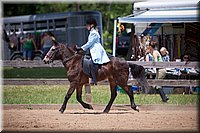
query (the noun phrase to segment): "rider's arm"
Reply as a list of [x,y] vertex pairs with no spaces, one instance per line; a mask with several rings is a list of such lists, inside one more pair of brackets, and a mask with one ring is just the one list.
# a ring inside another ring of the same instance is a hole
[[88,48],[89,48],[93,46],[95,43],[95,41],[96,43],[98,39],[99,39],[97,34],[96,33],[92,33],[89,35],[88,42],[81,47],[85,52]]

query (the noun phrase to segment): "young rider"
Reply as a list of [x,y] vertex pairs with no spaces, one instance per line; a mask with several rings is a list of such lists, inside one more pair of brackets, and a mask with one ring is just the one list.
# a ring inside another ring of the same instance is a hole
[[90,18],[86,20],[86,27],[89,32],[90,32],[89,34],[87,43],[80,47],[77,47],[77,51],[81,50],[86,51],[88,48],[89,50],[91,55],[92,61],[91,59],[92,63],[90,63],[91,74],[92,78],[91,84],[93,84],[97,85],[97,74],[99,65],[106,63],[108,63],[110,60],[107,55],[106,52],[100,42],[100,36],[96,28],[97,24],[96,20],[94,18]]

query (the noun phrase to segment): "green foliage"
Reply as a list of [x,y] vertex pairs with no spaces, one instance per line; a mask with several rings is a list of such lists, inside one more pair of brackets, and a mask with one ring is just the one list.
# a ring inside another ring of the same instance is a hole
[[[28,105],[35,104],[62,104],[63,101],[66,93],[69,87],[70,86],[58,85],[38,85],[20,86],[8,85],[4,85],[2,89],[3,89],[3,98],[2,100],[3,104],[30,104]],[[101,85],[97,86],[91,86],[92,102],[94,104],[106,104],[109,102],[110,96],[110,91],[109,86],[105,85]],[[170,94],[172,95],[168,95],[170,99],[168,103],[168,104],[181,105],[198,105],[199,103],[199,95],[193,94],[188,95],[176,94]],[[163,104],[159,95],[157,94],[149,95],[139,94],[135,94],[135,103],[139,105],[150,104]],[[118,94],[114,102],[114,104],[130,104],[129,98],[127,94],[119,93]],[[78,103],[76,99],[76,93],[75,91],[69,101],[69,103],[77,104]],[[85,89],[83,89],[83,100],[85,101],[86,97],[85,93]],[[33,107],[29,106],[26,108],[30,109]]]

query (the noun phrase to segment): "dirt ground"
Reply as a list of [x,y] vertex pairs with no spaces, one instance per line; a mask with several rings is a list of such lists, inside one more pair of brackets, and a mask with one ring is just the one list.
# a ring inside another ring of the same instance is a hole
[[187,106],[165,105],[143,105],[139,106],[141,112],[137,112],[131,109],[129,105],[113,105],[109,113],[104,115],[102,112],[106,105],[93,105],[94,110],[90,110],[84,109],[79,105],[71,105],[69,104],[66,111],[61,115],[58,110],[60,107],[60,105],[3,105],[3,131],[43,131],[41,132],[58,131],[113,131],[135,131],[139,132],[152,131],[190,131],[188,132],[195,131],[195,132],[199,131],[198,110],[198,106]]

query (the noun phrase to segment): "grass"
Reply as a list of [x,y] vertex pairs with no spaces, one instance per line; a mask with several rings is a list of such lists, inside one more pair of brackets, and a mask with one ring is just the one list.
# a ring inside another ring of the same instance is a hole
[[5,67],[1,70],[3,70],[3,76],[1,77],[6,78],[66,78],[66,70],[63,68],[15,68],[9,67]]
[[[3,92],[3,101],[2,99],[3,104],[62,104],[64,98],[69,86],[57,85],[50,85],[52,86],[44,85],[35,85],[19,86],[9,85],[5,85],[4,84],[2,94]],[[99,85],[101,86],[93,86],[91,87],[92,99],[92,103],[97,104],[107,104],[110,98],[110,95],[109,86],[103,85]],[[172,95],[168,95],[170,99],[168,103],[170,104],[181,105],[198,105],[199,95],[195,94],[186,95],[178,94],[170,94]],[[162,104],[160,96],[156,94],[150,95],[139,94],[135,94],[135,100],[136,104]],[[118,93],[118,94],[114,102],[114,104],[130,104],[129,98],[127,94]],[[78,103],[75,96],[76,96],[76,92],[74,92],[74,93],[71,98],[70,97],[69,103],[77,104]],[[83,100],[87,99],[86,98],[85,94],[85,90],[83,87]]]

